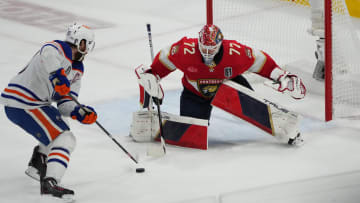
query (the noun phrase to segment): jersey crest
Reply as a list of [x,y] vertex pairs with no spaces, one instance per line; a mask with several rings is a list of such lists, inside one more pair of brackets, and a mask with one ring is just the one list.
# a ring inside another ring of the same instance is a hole
[[198,87],[198,88],[200,91],[200,92],[204,97],[209,98],[213,97],[216,93],[219,87],[223,82],[223,79],[200,79],[197,81]]

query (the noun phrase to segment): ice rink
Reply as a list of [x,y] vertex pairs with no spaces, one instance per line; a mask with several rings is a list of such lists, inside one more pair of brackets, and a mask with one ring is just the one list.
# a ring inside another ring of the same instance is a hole
[[[295,23],[300,21],[310,27],[309,8],[291,11],[277,7],[258,8],[259,1],[244,0],[244,7],[253,8],[252,12],[246,12],[236,17],[244,24],[262,25],[264,30],[252,33],[244,33],[244,43],[264,50],[284,67],[302,77],[307,88],[307,96],[302,100],[294,100],[263,86],[263,80],[253,76],[248,76],[255,90],[271,100],[303,115],[300,127],[306,144],[301,147],[290,147],[280,143],[262,131],[217,109],[213,109],[208,132],[209,149],[205,151],[167,145],[167,155],[160,158],[146,156],[146,148],[159,143],[134,143],[128,135],[133,112],[139,109],[138,95],[139,91],[134,69],[138,64],[151,64],[146,27],[146,23],[151,23],[154,47],[155,52],[177,41],[184,36],[195,37],[206,21],[205,0],[135,0],[131,1],[115,0],[94,1],[78,0],[46,1],[42,0],[0,0],[0,40],[2,47],[0,54],[0,90],[6,87],[10,79],[26,65],[33,55],[45,42],[64,39],[66,27],[74,21],[84,22],[95,28],[96,48],[85,60],[85,73],[79,98],[80,102],[95,107],[99,116],[98,121],[131,153],[139,157],[139,161],[146,169],[146,173],[135,174],[136,165],[95,125],[82,125],[70,118],[71,128],[77,139],[77,145],[62,183],[75,191],[76,203],[143,203],[148,202],[165,203],[228,203],[232,202],[303,203],[356,203],[360,201],[360,120],[338,120],[324,123],[324,84],[314,80],[311,76],[315,62],[315,39]],[[25,203],[53,202],[40,196],[39,183],[29,178],[24,173],[37,141],[8,120],[1,106],[0,111],[0,203]],[[180,71],[175,71],[161,81],[165,94],[162,111],[178,114],[179,110],[179,97],[182,90]],[[289,34],[282,32],[280,27],[284,23],[270,24],[265,20],[273,15],[285,20],[290,29],[299,30],[293,40],[302,45],[301,47],[283,46]],[[279,38],[263,37],[266,32],[274,34]],[[223,28],[223,35],[227,38],[227,27]]]

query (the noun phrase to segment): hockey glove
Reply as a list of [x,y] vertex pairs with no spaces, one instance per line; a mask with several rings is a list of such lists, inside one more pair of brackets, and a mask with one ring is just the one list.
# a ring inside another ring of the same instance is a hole
[[95,122],[97,118],[97,114],[93,108],[89,106],[82,105],[81,109],[79,106],[78,106],[74,108],[75,109],[71,112],[71,116],[74,120],[75,119],[84,124],[91,124]]
[[70,83],[68,79],[64,69],[62,68],[60,68],[54,73],[50,75],[49,79],[51,82],[55,92],[55,97],[59,97],[67,95],[70,91]]
[[300,99],[304,98],[306,93],[306,89],[301,79],[297,76],[286,71],[284,71],[284,73],[279,76],[278,79],[269,83],[264,83],[267,85],[280,92],[285,93],[289,95],[295,99]]

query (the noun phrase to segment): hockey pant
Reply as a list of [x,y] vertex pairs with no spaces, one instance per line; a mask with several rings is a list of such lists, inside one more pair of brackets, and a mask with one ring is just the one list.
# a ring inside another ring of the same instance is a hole
[[47,168],[46,177],[53,177],[59,182],[64,174],[69,162],[70,154],[74,150],[76,143],[75,136],[68,130],[70,130],[67,124],[63,119],[59,111],[54,106],[45,106],[35,109],[22,109],[10,107],[5,107],[5,112],[9,120],[20,127],[39,141],[40,152],[47,155]]

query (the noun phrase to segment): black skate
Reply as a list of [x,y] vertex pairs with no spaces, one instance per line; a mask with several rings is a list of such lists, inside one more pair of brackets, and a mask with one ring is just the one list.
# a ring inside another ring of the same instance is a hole
[[48,177],[46,178],[44,178],[41,182],[41,195],[51,195],[49,196],[60,198],[66,201],[67,202],[72,202],[73,200],[74,195],[74,191],[64,188],[58,185],[56,180],[54,178]]
[[28,168],[25,172],[28,176],[38,181],[40,181],[41,178],[45,176],[47,166],[46,163],[47,156],[46,155],[39,152],[39,146],[36,146],[33,151],[33,152],[30,162],[29,160]]

